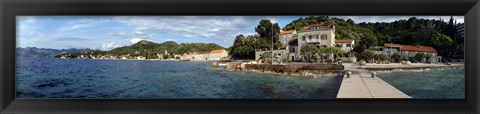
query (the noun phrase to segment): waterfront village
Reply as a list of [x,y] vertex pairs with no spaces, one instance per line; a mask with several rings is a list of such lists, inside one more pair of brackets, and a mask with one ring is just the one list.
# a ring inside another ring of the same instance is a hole
[[[339,69],[333,69],[330,67],[324,67],[323,71],[330,70],[330,71],[341,70],[345,70],[344,66],[361,66],[369,68],[374,67],[378,69],[385,69],[422,68],[427,68],[447,65],[442,63],[442,57],[437,55],[437,50],[430,46],[414,45],[406,45],[391,43],[384,43],[383,46],[373,46],[373,50],[368,56],[370,57],[364,57],[359,61],[357,55],[362,56],[361,54],[351,53],[355,46],[355,40],[346,38],[342,39],[336,39],[335,26],[330,24],[322,23],[307,26],[300,30],[291,30],[285,31],[281,30],[277,35],[279,39],[277,43],[281,43],[282,47],[275,49],[255,49],[255,60],[231,60],[228,50],[220,49],[203,52],[194,52],[179,54],[174,54],[170,53],[166,50],[162,53],[156,53],[156,59],[149,59],[145,56],[138,55],[133,57],[129,54],[118,56],[108,54],[102,55],[94,55],[86,53],[74,57],[80,59],[109,59],[132,60],[159,60],[182,61],[216,61],[212,64],[216,66],[221,65],[228,65],[227,69],[232,70],[246,70],[245,66],[252,66],[245,64],[272,65],[287,65],[291,66],[320,65],[338,65],[343,66]],[[312,48],[325,49],[322,53],[313,53],[306,55],[306,53],[302,52],[302,48]],[[299,71],[286,73],[287,69],[269,69],[273,72],[279,72],[298,75]],[[65,54],[58,58],[69,58],[70,54]],[[291,43],[292,39],[298,39],[298,41]],[[334,46],[337,50],[330,48]],[[261,71],[268,70],[266,68]],[[376,65],[377,63],[383,66]],[[134,53],[141,53],[137,51]],[[390,67],[383,67],[385,66],[392,66]]]
[[[285,74],[295,76],[311,76],[315,77],[330,73],[343,75],[343,79],[338,93],[337,98],[412,98],[381,79],[375,76],[377,71],[415,69],[413,70],[450,67],[462,67],[464,63],[460,62],[444,63],[442,57],[437,55],[437,50],[431,46],[415,45],[407,45],[391,43],[385,43],[380,46],[373,46],[372,51],[366,54],[348,53],[355,49],[356,40],[346,38],[340,39],[336,39],[335,26],[330,24],[320,23],[307,26],[299,30],[293,30],[281,31],[277,34],[282,47],[274,49],[273,48],[255,49],[255,60],[231,60],[231,56],[228,51],[224,49],[220,49],[203,52],[194,52],[179,54],[171,54],[166,50],[162,53],[156,53],[157,59],[152,59],[156,60],[189,61],[213,61],[212,65],[217,67],[224,66],[223,68],[232,71],[249,71],[267,73]],[[133,60],[152,60],[140,55],[136,56],[125,55],[119,56],[107,55],[93,55],[83,54],[75,57],[82,59],[86,58],[95,59],[110,59]],[[326,49],[319,53],[305,53],[302,48]],[[297,42],[291,43],[292,39],[298,39]],[[58,58],[68,58],[69,54]],[[367,55],[369,57],[359,57]],[[337,54],[339,52],[344,54]],[[336,49],[330,48],[335,47]]]

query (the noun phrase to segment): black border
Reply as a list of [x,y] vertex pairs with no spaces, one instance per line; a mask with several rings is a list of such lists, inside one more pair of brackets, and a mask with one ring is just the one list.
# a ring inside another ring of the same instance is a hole
[[[435,114],[442,113],[474,114],[479,112],[478,67],[480,19],[480,3],[476,0],[357,0],[351,1],[345,0],[221,0],[115,0],[17,0],[0,0],[0,36],[0,110],[2,114],[19,113],[116,113],[128,112],[133,113],[276,113],[318,113],[322,112],[333,113],[427,113]],[[16,15],[465,15],[466,39],[465,57],[466,99],[422,100],[414,99],[346,99],[296,100],[281,99],[255,100],[222,99],[160,100],[104,99],[105,100],[83,99],[15,99],[15,35],[15,19]]]

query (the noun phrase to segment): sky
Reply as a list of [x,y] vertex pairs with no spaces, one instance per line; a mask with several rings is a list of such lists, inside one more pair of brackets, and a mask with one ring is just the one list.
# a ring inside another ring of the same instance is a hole
[[[86,48],[104,50],[110,50],[118,47],[130,45],[142,40],[146,40],[159,43],[167,41],[174,41],[178,43],[215,43],[226,48],[230,47],[233,43],[235,36],[239,34],[249,35],[256,34],[254,29],[258,24],[261,19],[268,19],[275,23],[277,23],[282,27],[294,20],[305,16],[17,16],[16,26],[17,30],[17,47],[31,47],[57,49],[67,49],[74,48],[81,49]],[[352,19],[355,23],[368,22],[391,22],[401,19],[407,19],[413,16],[329,16],[345,19]],[[447,22],[450,16],[414,16],[418,18],[429,19],[442,19]],[[454,16],[458,23],[464,23],[464,16]]]

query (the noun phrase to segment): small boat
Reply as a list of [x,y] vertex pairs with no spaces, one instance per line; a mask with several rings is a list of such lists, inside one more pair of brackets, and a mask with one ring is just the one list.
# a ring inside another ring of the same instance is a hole
[[225,63],[219,63],[218,66],[227,66],[227,64]]

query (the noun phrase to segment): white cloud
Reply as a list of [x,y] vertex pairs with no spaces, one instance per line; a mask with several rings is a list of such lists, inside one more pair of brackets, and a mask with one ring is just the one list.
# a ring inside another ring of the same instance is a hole
[[133,38],[129,41],[133,44],[134,44],[140,41],[144,40],[145,39],[137,38]]
[[[17,19],[17,32],[18,35],[22,37],[25,36],[32,35],[36,33],[35,31],[39,28],[35,25],[37,21],[35,17],[33,16],[18,16]],[[18,33],[22,33],[20,34],[18,34]]]
[[103,23],[110,22],[110,18],[84,18],[77,21],[69,22],[63,25],[59,28],[56,30],[59,32],[67,32],[76,30],[81,29],[87,28],[91,28],[99,24]]
[[126,39],[139,38],[147,40],[153,40],[153,39],[158,37],[158,35],[156,34],[148,34],[144,32],[140,31],[129,32],[123,31],[114,31],[116,32],[112,32],[108,33],[108,35],[114,38],[119,39]]
[[220,40],[232,40],[237,33],[242,32],[249,31],[253,31],[252,27],[256,26],[261,18],[259,17],[254,17],[246,18],[248,17],[228,16],[224,17],[224,16],[171,16],[134,16],[127,16],[123,17],[118,17],[114,18],[119,22],[124,23],[134,28],[139,31],[149,31],[161,34],[166,33],[178,35],[185,37],[194,38],[204,38]]
[[140,35],[145,34],[144,32],[140,31],[136,31],[132,33]]
[[108,50],[122,46],[123,45],[117,44],[114,40],[114,42],[107,43],[103,43],[102,48],[102,50]]

